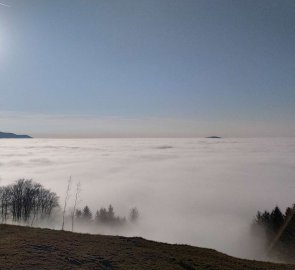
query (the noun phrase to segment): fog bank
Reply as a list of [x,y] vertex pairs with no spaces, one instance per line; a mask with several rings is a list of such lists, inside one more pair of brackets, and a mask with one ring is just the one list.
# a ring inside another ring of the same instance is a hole
[[[35,180],[58,194],[62,205],[68,179],[71,175],[74,183],[80,182],[82,191],[79,208],[87,204],[93,212],[102,207],[106,207],[111,203],[119,216],[127,216],[130,208],[136,206],[140,212],[140,220],[137,226],[119,232],[120,234],[141,236],[149,239],[174,243],[182,243],[211,248],[236,256],[251,258],[256,258],[256,239],[250,238],[249,227],[257,210],[270,209],[277,205],[283,208],[294,204],[295,174],[295,138],[225,139],[220,140],[208,139],[162,139],[89,139],[65,140],[51,139],[15,140],[0,140],[0,185],[6,185],[20,178],[26,178]],[[69,206],[73,205],[74,193],[69,200]],[[106,233],[111,231],[100,231]]]

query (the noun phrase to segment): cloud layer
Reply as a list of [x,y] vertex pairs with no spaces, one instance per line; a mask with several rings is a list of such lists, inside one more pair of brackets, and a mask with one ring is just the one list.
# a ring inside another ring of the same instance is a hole
[[123,233],[127,235],[137,235],[156,240],[174,243],[183,243],[212,248],[237,256],[253,258],[257,255],[253,249],[254,243],[249,234],[249,226],[257,210],[270,209],[277,205],[284,208],[294,203],[295,177],[295,139],[225,139],[221,140],[203,139],[78,139],[74,140],[46,139],[20,140],[0,140],[0,185],[8,184],[19,178],[31,178],[56,192],[63,199],[69,175],[76,182],[81,181],[82,189],[80,206],[88,204],[93,211],[112,202],[119,215],[127,215],[129,208],[135,206],[140,210],[141,218],[139,226],[133,230]]

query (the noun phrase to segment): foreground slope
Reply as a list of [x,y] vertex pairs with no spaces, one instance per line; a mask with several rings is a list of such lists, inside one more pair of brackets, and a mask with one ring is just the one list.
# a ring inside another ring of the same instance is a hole
[[284,265],[244,260],[231,257],[210,249],[198,248],[185,245],[172,245],[145,240],[141,238],[130,238],[115,236],[92,235],[50,230],[7,225],[0,225],[0,270],[13,269],[126,269],[130,270],[135,269],[184,269],[188,270],[195,269],[201,270],[210,269],[235,269],[239,270],[250,269],[295,269],[295,266],[289,265]]

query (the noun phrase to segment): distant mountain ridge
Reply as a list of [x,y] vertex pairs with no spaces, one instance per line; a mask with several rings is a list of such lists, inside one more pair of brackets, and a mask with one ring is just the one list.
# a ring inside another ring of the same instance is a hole
[[0,132],[0,139],[11,139],[9,138],[14,139],[27,139],[32,138],[31,136],[27,135],[19,135],[12,133],[10,133]]

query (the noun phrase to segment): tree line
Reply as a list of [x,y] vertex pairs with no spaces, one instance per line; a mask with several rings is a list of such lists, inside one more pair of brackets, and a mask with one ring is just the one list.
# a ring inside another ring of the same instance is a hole
[[[86,205],[85,207],[81,209],[77,209],[76,212],[75,216],[78,223],[92,223],[100,225],[107,225],[116,226],[123,225],[127,222],[127,218],[118,216],[115,213],[113,206],[109,205],[108,209],[103,207],[96,211],[94,216],[93,214],[89,207]],[[139,212],[136,208],[132,208],[129,213],[128,221],[135,223],[138,220],[139,216]]]
[[278,259],[294,263],[295,261],[295,214],[295,204],[291,207],[287,207],[283,213],[277,205],[272,211],[266,211],[262,212],[258,211],[256,216],[252,225],[252,229],[253,233],[257,235],[262,233],[264,237],[265,241],[264,246],[265,252],[270,256],[274,256]]
[[103,207],[96,211],[94,216],[87,204],[84,208],[80,209],[78,208],[78,204],[80,200],[81,185],[78,182],[74,191],[74,199],[73,206],[71,212],[70,217],[66,215],[67,209],[68,201],[70,197],[72,189],[72,178],[70,177],[67,183],[67,187],[66,189],[63,209],[62,226],[63,231],[65,226],[65,221],[71,219],[71,230],[74,231],[75,224],[91,226],[93,229],[97,225],[117,226],[115,227],[126,225],[127,221],[134,223],[138,220],[139,216],[139,210],[135,207],[130,209],[129,216],[127,220],[126,217],[120,217],[115,214],[113,206],[110,204],[108,208]]
[[36,225],[38,222],[46,220],[61,220],[61,229],[64,230],[65,226],[65,221],[71,222],[71,230],[74,231],[74,224],[83,225],[89,225],[124,226],[128,221],[135,223],[139,217],[139,211],[135,207],[130,210],[128,218],[116,215],[113,206],[111,205],[107,208],[102,207],[93,214],[89,207],[87,205],[80,209],[78,207],[80,192],[80,184],[77,184],[74,200],[74,204],[72,209],[68,212],[68,201],[70,197],[71,185],[71,178],[68,182],[63,209],[61,209],[59,202],[59,198],[54,192],[31,180],[21,179],[12,184],[0,187],[0,222],[4,223],[11,222],[32,226]]

